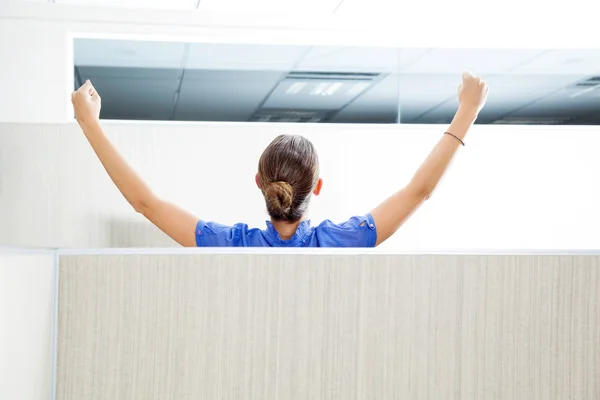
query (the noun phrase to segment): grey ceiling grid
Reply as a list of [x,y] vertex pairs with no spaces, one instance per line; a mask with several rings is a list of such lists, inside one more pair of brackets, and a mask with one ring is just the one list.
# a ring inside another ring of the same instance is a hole
[[[177,88],[174,94],[173,100],[173,104],[171,116],[170,120],[175,120],[176,112],[180,94],[184,79],[186,70],[187,61],[190,49],[190,44],[186,43],[182,57],[178,83]],[[199,0],[197,6],[199,6],[200,0]]]
[[[600,50],[492,50],[341,47],[329,46],[302,46],[143,42],[76,39],[74,59],[81,80],[92,79],[105,99],[103,118],[124,119],[247,121],[272,110],[292,110],[301,114],[335,112],[329,121],[335,123],[396,123],[400,109],[400,122],[421,124],[446,123],[451,119],[457,105],[456,91],[463,63],[484,76],[490,84],[490,97],[478,123],[508,123],[517,117],[521,123],[564,123],[600,125],[600,90],[586,92],[575,84],[595,85],[596,81],[584,81],[600,74]],[[353,86],[345,84],[334,96],[308,96],[311,90],[326,79],[324,74],[380,74],[377,81],[366,80],[363,91],[344,102],[344,97]],[[313,72],[298,97],[290,96],[289,87],[297,77],[289,72]]]

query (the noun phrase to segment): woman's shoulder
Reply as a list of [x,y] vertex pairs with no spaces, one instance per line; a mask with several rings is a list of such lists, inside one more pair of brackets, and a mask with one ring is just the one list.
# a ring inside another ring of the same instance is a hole
[[354,216],[347,220],[341,223],[335,223],[330,220],[326,220],[322,222],[314,228],[315,235],[319,238],[319,242],[336,247],[374,247],[377,239],[376,227],[373,219],[370,213],[362,216]]
[[244,223],[236,223],[232,225],[228,225],[212,221],[206,221],[200,220],[197,225],[195,234],[197,246],[226,247],[235,247],[248,245],[248,241],[260,235],[261,230],[257,228],[250,228],[248,224]]

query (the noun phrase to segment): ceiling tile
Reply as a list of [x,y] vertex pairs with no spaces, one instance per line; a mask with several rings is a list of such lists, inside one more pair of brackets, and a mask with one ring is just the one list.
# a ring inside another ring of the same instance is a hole
[[158,42],[110,40],[94,39],[74,39],[74,61],[76,66],[117,67],[158,68],[181,68],[186,45],[185,43],[169,42]]
[[578,117],[596,113],[600,113],[600,102],[593,92],[589,92],[578,95],[584,91],[580,88],[575,89],[566,89],[560,90],[549,95],[538,101],[511,114],[511,116],[520,117]]
[[600,125],[600,112],[590,115],[586,115],[579,118],[573,121],[573,124],[582,125]]
[[178,86],[178,80],[132,79],[96,78],[93,82],[95,87],[102,98],[102,112],[101,117],[107,119],[126,119],[165,120],[170,119],[173,107],[174,96]]
[[385,72],[394,73],[403,68],[411,64],[428,51],[428,49],[405,49],[378,47],[345,47],[323,46],[316,46],[310,49],[295,69],[299,70],[353,72]]
[[[195,80],[185,78],[181,88],[176,113],[176,120],[218,121],[247,121],[259,106],[279,80],[280,74],[272,73],[270,80],[263,74],[262,79],[245,79],[236,81],[223,79],[218,81],[202,79]],[[248,78],[255,74],[246,72]],[[237,73],[229,72],[233,75]]]
[[552,75],[565,74],[596,75],[600,74],[600,49],[595,50],[555,50],[549,51],[533,59],[517,68],[514,72],[526,74],[554,74]]
[[452,75],[432,74],[428,75],[420,74],[403,74],[400,75],[400,94],[401,100],[408,100],[418,98],[435,99],[441,102],[457,92],[457,88],[460,83],[460,75]]
[[249,81],[254,82],[260,82],[272,85],[272,87],[281,79],[285,76],[285,73],[280,71],[265,71],[259,70],[255,71],[249,70],[209,70],[197,69],[199,70],[186,69],[184,76],[184,83],[191,81],[202,81],[220,83],[225,84],[229,82],[236,83],[241,83]]
[[[536,89],[523,89],[521,90],[512,92],[508,91],[491,91],[485,106],[481,112],[478,119],[478,123],[490,123],[543,97],[549,93],[544,89],[534,90]],[[452,97],[439,106],[420,116],[415,122],[422,123],[449,123],[458,109],[458,97]]]
[[362,122],[375,123],[393,123],[397,122],[398,106],[398,75],[389,75],[369,89],[333,116],[331,122],[350,123]]
[[211,69],[234,70],[258,70],[289,71],[308,49],[307,46],[258,45],[244,44],[205,44],[195,43],[190,45],[189,53],[187,57],[186,68],[191,69]]
[[412,123],[423,114],[445,102],[449,98],[455,95],[459,82],[459,78],[454,75],[446,75],[434,74],[430,75],[418,74],[400,74],[399,99],[401,123]]
[[150,9],[173,10],[195,10],[197,5],[197,0],[128,0],[53,0],[54,3],[59,4],[66,4],[84,6],[116,7],[139,9]]
[[399,13],[401,8],[408,6],[398,2],[387,0],[344,0],[336,10],[336,14],[343,15],[359,16],[372,15],[389,15],[395,13]]
[[88,67],[82,66],[77,68],[82,79],[83,80],[89,79],[93,81],[98,78],[125,79],[160,79],[173,80],[178,79],[182,71],[177,69],[164,69],[142,68],[107,67]]
[[556,75],[548,75],[520,74],[512,73],[508,74],[484,77],[491,91],[506,91],[513,92],[525,89],[530,89],[551,91],[566,87],[586,78],[585,75],[570,74]]
[[[519,80],[512,80],[508,77],[497,77],[497,83],[504,81],[505,85],[490,86],[490,92],[487,102],[478,119],[478,123],[491,123],[503,117],[536,118],[556,118],[584,116],[596,112],[600,112],[600,102],[594,92],[584,93],[579,96],[573,97],[573,95],[581,92],[585,88],[571,89],[563,89],[566,85],[572,82],[572,77],[563,80],[558,76],[556,80],[547,78],[537,80],[538,86],[532,85],[532,81],[528,79],[528,85],[519,85]],[[414,122],[421,123],[446,123],[450,121],[458,106],[458,101],[456,97],[452,97],[438,107],[424,114]],[[558,83],[552,86],[546,82],[554,81]]]
[[409,65],[403,72],[411,73],[434,74],[454,74],[458,76],[465,70],[469,70],[478,75],[505,73],[540,54],[542,50],[509,50],[487,49],[433,49],[415,62]]
[[228,11],[260,13],[278,13],[311,14],[317,13],[326,14],[331,14],[341,0],[303,0],[301,3],[296,0],[255,0],[251,1],[245,0],[201,0],[198,10],[205,11]]

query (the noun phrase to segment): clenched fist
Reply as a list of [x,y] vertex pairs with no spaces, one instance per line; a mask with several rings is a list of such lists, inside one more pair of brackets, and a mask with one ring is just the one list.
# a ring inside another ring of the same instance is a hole
[[99,95],[96,91],[91,82],[88,80],[77,90],[72,93],[72,102],[74,109],[76,119],[80,125],[92,123],[99,120],[101,107],[101,99]]
[[485,104],[488,92],[488,87],[485,81],[469,72],[464,72],[462,78],[462,82],[459,86],[458,90],[459,106],[463,110],[477,114],[478,114]]

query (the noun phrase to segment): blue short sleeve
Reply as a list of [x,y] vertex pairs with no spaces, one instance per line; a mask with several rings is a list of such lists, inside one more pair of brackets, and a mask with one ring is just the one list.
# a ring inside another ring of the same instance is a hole
[[342,247],[353,248],[375,247],[377,239],[377,233],[375,223],[371,215],[367,215],[359,217],[358,216],[350,218],[349,220],[340,224],[335,224],[328,220],[320,224],[316,229],[320,247]]
[[244,231],[247,230],[247,225],[243,224],[237,224],[233,226],[229,226],[213,222],[207,222],[200,220],[197,224],[195,233],[196,239],[196,243],[198,247],[237,247],[241,245]]

